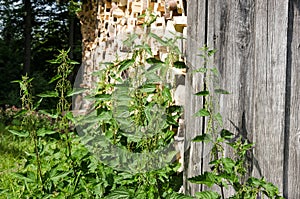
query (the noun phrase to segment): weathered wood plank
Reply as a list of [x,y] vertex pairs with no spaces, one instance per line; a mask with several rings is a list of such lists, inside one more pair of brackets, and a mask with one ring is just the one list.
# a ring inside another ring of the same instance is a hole
[[285,141],[286,141],[285,152],[287,156],[285,164],[285,168],[286,170],[283,177],[284,177],[283,181],[285,190],[284,191],[284,195],[288,198],[300,198],[300,126],[299,128],[300,120],[300,59],[299,61],[300,53],[300,0],[296,0],[294,1],[290,1],[289,12],[289,24],[287,52],[287,56],[288,60],[287,65],[288,68],[287,73],[287,90],[288,92],[286,96],[287,97],[286,102],[287,106],[286,111],[288,115],[287,116],[286,121],[290,123],[288,123],[286,133],[287,133]]
[[188,17],[188,24],[192,24],[187,29],[188,34],[187,41],[187,64],[189,68],[186,77],[186,91],[188,91],[186,94],[185,103],[189,105],[185,109],[186,132],[185,135],[185,153],[184,162],[185,166],[184,177],[184,182],[185,192],[194,195],[195,192],[200,191],[200,186],[195,184],[188,183],[187,178],[200,174],[202,170],[201,165],[201,144],[197,143],[191,143],[191,139],[192,139],[197,135],[201,134],[202,119],[194,117],[195,112],[203,106],[202,101],[199,97],[194,96],[194,92],[195,93],[200,90],[203,85],[203,81],[202,77],[198,74],[192,74],[192,71],[200,67],[204,67],[200,58],[197,54],[199,54],[199,48],[203,46],[205,42],[205,0],[189,0],[188,5],[188,13],[193,13],[193,16]]
[[[194,1],[189,1],[188,20],[189,30],[188,35],[187,60],[192,65],[198,63],[197,59],[193,57],[193,49],[200,44],[196,42],[190,43],[200,31],[204,31],[208,45],[218,50],[214,58],[214,62],[218,67],[221,74],[221,86],[233,93],[228,96],[221,96],[220,101],[221,111],[225,121],[225,127],[255,143],[253,154],[249,154],[253,160],[249,169],[255,177],[265,176],[267,180],[278,186],[280,191],[291,192],[299,189],[299,178],[290,176],[295,173],[300,177],[299,154],[299,145],[298,141],[300,136],[298,124],[299,120],[299,72],[299,63],[296,59],[299,55],[299,0],[275,0],[271,1],[257,0],[223,1],[217,0],[200,1],[196,5]],[[203,102],[198,99],[186,104],[186,138],[193,136],[189,134],[192,128],[198,129],[203,127],[196,121],[188,121],[191,117],[191,111]],[[294,2],[293,23],[290,55],[287,56],[288,37],[288,2]],[[203,17],[208,16],[203,28],[198,28],[199,16]],[[189,86],[186,91],[187,95],[186,102],[192,97],[193,87]],[[187,192],[191,194],[200,189],[189,185]],[[287,57],[290,59],[290,78],[288,72]],[[201,169],[208,169],[206,160],[201,160],[204,167]],[[187,165],[188,175],[192,174],[191,165]],[[187,153],[191,156],[199,155],[191,150]],[[204,3],[208,2],[207,10],[203,11]],[[295,193],[290,198],[300,198]],[[198,175],[199,170],[195,170],[194,175]],[[188,75],[187,83],[192,80]],[[289,78],[292,86],[288,87]],[[290,108],[290,115],[285,111]],[[229,120],[233,122],[237,128],[232,125]],[[286,99],[290,95],[291,100]],[[287,136],[291,140],[286,140]],[[288,182],[288,186],[283,183]]]
[[255,65],[254,100],[255,108],[253,117],[254,123],[254,130],[255,134],[253,140],[255,144],[254,154],[260,165],[262,174],[268,180],[278,186],[280,191],[283,191],[282,179],[283,173],[283,165],[284,155],[283,151],[284,141],[283,142],[285,123],[285,98],[286,68],[286,49],[287,37],[288,1],[270,1],[268,2],[261,0],[257,1],[256,31],[255,34]]

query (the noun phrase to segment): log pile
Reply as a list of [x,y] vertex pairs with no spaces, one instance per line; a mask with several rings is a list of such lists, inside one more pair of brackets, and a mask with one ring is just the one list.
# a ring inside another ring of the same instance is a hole
[[[78,14],[81,22],[83,45],[83,58],[82,62],[83,66],[79,75],[80,83],[79,87],[88,88],[92,88],[93,84],[96,80],[92,73],[102,68],[99,63],[115,61],[117,57],[120,59],[127,57],[131,50],[122,43],[133,33],[137,33],[137,35],[141,35],[140,38],[136,38],[135,43],[139,42],[144,32],[143,25],[145,18],[140,18],[149,10],[157,19],[151,24],[150,31],[155,34],[164,39],[174,37],[174,35],[186,38],[187,34],[187,23],[186,8],[187,0],[91,0],[83,3],[82,12]],[[175,69],[171,71],[171,79],[176,81],[175,88],[173,91],[176,105],[184,105],[184,94],[185,88],[184,84],[185,74],[184,70]],[[149,42],[153,55],[163,60],[167,57],[168,50],[153,39]],[[180,148],[180,155],[182,158],[183,152],[183,128],[184,123],[181,118],[180,123],[179,131],[176,137],[177,148]],[[185,52],[185,40],[182,39],[177,42],[179,48],[184,56]],[[80,105],[75,103],[76,109],[86,109],[83,105],[89,105],[84,102],[80,102]],[[180,162],[183,162],[181,157]]]
[[[99,63],[113,61],[118,57],[120,58],[128,56],[128,48],[123,45],[123,41],[134,32],[142,35],[143,31],[142,25],[145,19],[140,17],[148,10],[156,16],[156,20],[152,23],[150,31],[162,38],[167,38],[174,37],[174,33],[181,36],[186,37],[186,28],[187,24],[186,13],[186,0],[106,0],[102,1],[98,0],[93,0],[82,7],[82,12],[78,14],[81,21],[82,27],[83,47],[84,45],[83,54],[84,76],[83,87],[89,88],[94,80],[91,74],[95,71],[101,69]],[[167,51],[155,41],[151,40],[150,44],[153,54],[163,60],[166,55]],[[178,45],[183,54],[186,52],[184,52],[185,40],[178,41]],[[139,37],[136,42],[138,43]]]

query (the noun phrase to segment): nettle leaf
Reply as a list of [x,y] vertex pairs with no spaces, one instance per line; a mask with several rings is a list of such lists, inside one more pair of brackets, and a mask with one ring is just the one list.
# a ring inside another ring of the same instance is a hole
[[107,196],[104,198],[109,199],[129,199],[133,198],[132,190],[128,190],[124,188],[120,188],[118,189],[117,189],[113,191]]
[[150,64],[162,64],[165,63],[160,60],[155,58],[148,58],[147,60],[146,58],[146,62]]
[[57,182],[65,177],[71,173],[73,172],[71,171],[66,171],[68,172],[63,172],[57,175],[55,175],[55,176],[50,178],[52,181]]
[[36,110],[40,105],[43,99],[42,97],[37,103],[36,102],[33,108],[33,110]]
[[50,84],[55,81],[61,78],[62,76],[59,74],[57,75],[50,80],[49,83]]
[[195,142],[205,142],[206,143],[212,141],[212,139],[211,135],[207,134],[202,134],[204,135],[199,135],[195,137],[192,141]]
[[147,44],[143,44],[145,45],[135,45],[134,48],[138,50],[143,49],[141,50],[145,50],[151,57],[152,55],[151,47]]
[[223,119],[221,114],[219,113],[218,113],[214,115],[214,117],[218,123],[222,128],[223,125]]
[[120,61],[119,72],[121,72],[127,69],[134,64],[135,60],[133,59],[128,59],[126,60],[125,60],[121,62]]
[[205,172],[201,175],[199,175],[188,179],[191,183],[200,184],[204,184],[210,187],[211,187],[218,182],[217,180],[217,176],[215,176],[215,174],[209,172]]
[[195,195],[197,199],[220,199],[221,197],[217,192],[211,191],[204,191],[200,192],[196,192]]
[[110,112],[102,112],[101,114],[97,116],[99,120],[104,121],[110,121],[108,120],[112,119],[112,113]]
[[209,95],[209,91],[201,91],[195,94],[197,96],[205,96]]
[[201,109],[196,113],[195,114],[196,117],[205,117],[210,115],[209,111],[207,109],[203,108],[204,109]]
[[68,111],[65,115],[67,119],[73,122],[74,124],[76,122],[72,112],[70,111]]
[[75,95],[83,93],[88,90],[84,88],[77,88],[79,89],[74,89],[70,92],[69,92],[67,96],[69,97]]
[[42,137],[46,136],[44,135],[49,135],[54,134],[57,132],[55,131],[45,129],[41,128],[43,129],[39,129],[37,132],[37,136]]
[[107,101],[111,100],[111,95],[107,94],[98,94],[100,95],[96,95],[95,97],[85,97],[84,99],[92,100],[103,101]]
[[25,131],[18,131],[9,129],[8,131],[11,133],[20,137],[28,137],[29,136],[29,132]]
[[58,93],[54,91],[47,91],[47,92],[36,95],[39,97],[47,98],[48,97],[58,97]]
[[[12,173],[10,174],[18,179],[23,180],[27,182],[35,182],[35,178],[30,178],[24,174],[22,173]],[[28,176],[33,177],[31,175]]]
[[162,93],[163,97],[168,100],[171,101],[172,101],[172,95],[170,89],[166,87],[164,87]]
[[215,89],[215,92],[218,94],[229,94],[231,93],[223,89]]
[[228,140],[229,139],[233,138],[234,134],[231,132],[225,129],[222,129],[220,133],[221,137]]
[[235,165],[235,161],[230,158],[226,157],[227,158],[221,158],[220,161],[221,161],[223,165],[225,170],[228,172],[232,171]]
[[165,41],[157,35],[153,33],[150,32],[148,36],[152,37],[153,38],[157,41],[164,46],[168,43]]
[[156,89],[156,85],[154,84],[144,84],[146,85],[142,85],[139,89],[142,93],[153,93]]
[[169,199],[193,199],[194,197],[182,194],[183,193],[178,193],[174,192],[170,195],[166,197]]
[[174,61],[174,67],[180,69],[186,68],[186,64],[184,62],[180,61],[176,61],[175,63]]

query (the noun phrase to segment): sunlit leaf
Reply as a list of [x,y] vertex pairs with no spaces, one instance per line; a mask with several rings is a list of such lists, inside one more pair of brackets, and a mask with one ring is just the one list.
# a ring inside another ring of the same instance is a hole
[[212,140],[211,135],[207,134],[202,134],[204,135],[199,135],[195,137],[192,141],[195,142],[210,142]]
[[29,132],[25,131],[18,131],[9,129],[8,131],[11,133],[20,137],[28,137],[29,136]]
[[46,136],[44,135],[49,135],[54,134],[57,132],[55,131],[45,129],[41,128],[43,129],[39,129],[37,132],[37,136],[42,137]]
[[221,197],[217,192],[211,191],[204,191],[200,192],[196,192],[195,195],[197,199],[220,199]]
[[119,68],[119,72],[121,72],[127,69],[134,64],[135,60],[133,59],[127,59],[129,60],[125,60],[121,62]]
[[39,94],[37,96],[45,98],[50,97],[48,98],[53,97],[58,97],[58,93],[54,91],[47,91],[47,92]]
[[55,81],[61,78],[62,76],[59,74],[58,74],[50,80],[49,83],[50,84]]
[[207,109],[203,108],[204,109],[201,109],[196,113],[195,114],[196,117],[205,117],[210,115],[209,111]]
[[211,187],[217,182],[216,177],[213,173],[207,172],[205,172],[201,175],[199,175],[188,179],[188,181],[192,182],[193,183],[200,184],[204,184],[210,187]]
[[201,91],[195,94],[197,96],[205,96],[209,95],[209,91],[208,91],[204,90],[206,91]]

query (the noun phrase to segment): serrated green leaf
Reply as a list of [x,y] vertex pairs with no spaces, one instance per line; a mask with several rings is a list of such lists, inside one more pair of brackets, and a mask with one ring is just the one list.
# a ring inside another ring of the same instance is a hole
[[121,62],[120,61],[119,68],[119,72],[121,72],[127,69],[134,64],[135,60],[133,59],[128,59],[126,60],[125,60]]
[[35,182],[35,179],[32,179],[26,176],[24,175],[26,174],[20,173],[12,173],[10,174],[18,179],[23,180],[29,182]]
[[20,137],[28,137],[29,136],[29,132],[25,131],[19,131],[8,129],[9,132]]
[[97,95],[93,98],[96,100],[102,101],[106,101],[111,100],[111,95],[107,94],[99,94],[101,95]]
[[34,105],[33,110],[36,110],[40,105],[43,99],[42,97],[38,102]]
[[220,113],[216,113],[218,114],[215,114],[214,118],[215,118],[221,128],[223,125],[223,119]]
[[184,62],[180,61],[176,61],[175,63],[174,61],[174,67],[180,69],[186,68],[186,64]]
[[170,101],[172,101],[172,95],[170,89],[166,87],[164,87],[162,93],[162,94],[164,97],[165,98],[169,100]]
[[142,85],[139,90],[143,93],[153,93],[156,89],[156,85],[154,84],[145,84],[147,85]]
[[220,133],[220,136],[223,138],[228,140],[229,139],[233,138],[234,134],[231,132],[225,129],[222,129]]
[[48,83],[50,84],[55,81],[61,78],[62,76],[59,74],[58,74],[52,78]]
[[44,135],[49,135],[54,134],[57,132],[55,131],[45,129],[41,128],[43,129],[39,129],[37,132],[37,136],[42,137],[46,136]]
[[54,91],[47,91],[47,92],[40,94],[37,95],[37,96],[45,98],[50,97],[58,97],[58,93]]
[[107,196],[104,198],[109,199],[131,199],[132,197],[132,193],[131,191],[124,188],[120,188],[118,189],[117,189],[113,191]]
[[235,167],[235,163],[231,158],[225,157],[227,158],[220,158],[220,162],[223,164],[224,168],[227,172],[229,172],[233,171],[234,165]]
[[207,109],[203,108],[204,109],[201,109],[196,113],[195,114],[196,117],[205,117],[210,115],[209,111]]
[[39,112],[53,119],[56,119],[58,117],[58,113],[52,114],[53,113],[49,113],[44,110],[39,110]]
[[200,192],[196,192],[195,195],[197,199],[220,199],[221,197],[217,192],[211,191],[204,191]]
[[13,80],[15,81],[11,81],[11,83],[22,83],[22,80]]
[[111,112],[103,112],[98,116],[97,117],[102,121],[109,121],[112,117],[112,116]]
[[202,134],[204,135],[199,135],[195,137],[192,141],[195,142],[205,142],[206,143],[212,141],[212,139],[211,135],[207,134]]
[[205,96],[209,95],[209,91],[201,91],[195,94],[197,96]]
[[68,63],[73,65],[80,64],[79,62],[73,60],[69,60],[71,61],[68,61]]
[[165,63],[156,63],[154,64],[153,64],[146,70],[150,72],[150,71],[153,72],[157,71],[157,70],[162,68],[164,64]]
[[145,60],[147,61],[146,62],[149,64],[162,64],[165,63],[160,60],[155,58],[149,58]]
[[148,36],[149,36],[153,38],[158,42],[164,46],[167,45],[167,42],[165,41],[157,35],[153,33],[150,32]]
[[56,176],[49,178],[53,181],[56,182],[61,179],[63,178],[72,172],[73,171],[69,171],[67,172],[63,172],[58,175],[54,175]]
[[88,89],[82,88],[77,88],[79,89],[74,89],[66,95],[68,96],[68,97],[79,94],[83,93]]
[[199,175],[188,179],[188,181],[189,181],[196,184],[204,184],[210,187],[212,187],[215,183],[216,185],[217,180],[215,179],[217,178],[213,173],[207,172],[205,172],[201,175]]
[[169,199],[194,199],[194,197],[182,194],[183,193],[178,193],[174,192],[170,195],[166,197]]

